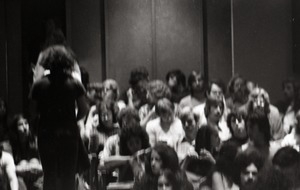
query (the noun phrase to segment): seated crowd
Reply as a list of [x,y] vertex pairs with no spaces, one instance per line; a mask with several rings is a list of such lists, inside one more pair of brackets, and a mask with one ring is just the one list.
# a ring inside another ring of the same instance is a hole
[[[285,96],[283,100],[274,105],[267,91],[254,82],[247,80],[238,74],[229,81],[227,89],[221,79],[212,79],[205,81],[204,74],[193,70],[186,80],[183,72],[177,69],[167,73],[165,82],[157,79],[150,80],[148,72],[144,67],[135,68],[130,74],[129,81],[130,87],[120,94],[118,83],[112,79],[108,79],[102,82],[85,84],[87,104],[89,104],[89,112],[80,125],[80,132],[84,147],[90,156],[91,164],[87,171],[78,170],[78,189],[104,189],[111,183],[132,182],[131,189],[145,189],[154,190],[158,189],[187,190],[218,190],[239,189],[243,190],[266,189],[300,189],[300,117],[300,91],[295,80],[289,79],[283,82],[282,89]],[[43,171],[39,156],[36,136],[37,130],[35,126],[37,120],[28,115],[17,114],[9,122],[8,107],[3,99],[0,99],[0,189],[42,189],[43,179]]]

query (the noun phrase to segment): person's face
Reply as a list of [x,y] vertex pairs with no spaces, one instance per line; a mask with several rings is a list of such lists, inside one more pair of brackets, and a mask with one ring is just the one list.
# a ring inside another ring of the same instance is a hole
[[148,103],[154,105],[157,101],[156,97],[148,90],[147,93],[146,98],[147,96]]
[[171,190],[173,189],[171,183],[166,179],[165,175],[161,175],[160,177],[159,175],[158,181],[158,185],[157,189],[160,190]]
[[177,85],[177,79],[175,75],[171,75],[168,80],[167,82],[169,87],[171,87],[171,88]]
[[233,87],[234,93],[236,93],[242,90],[243,82],[242,78],[237,78],[234,82],[234,86]]
[[146,91],[147,82],[146,80],[142,80],[140,81],[139,81],[137,85],[133,88],[134,94],[136,94],[138,99],[139,99],[143,102],[146,102],[147,96],[147,89]]
[[217,85],[216,84],[212,84],[211,89],[209,95],[208,93],[209,98],[220,101],[224,100],[223,99],[223,92],[221,88]]
[[17,127],[18,133],[20,138],[25,137],[29,135],[29,126],[28,121],[24,118],[20,118],[17,123]]
[[288,100],[292,100],[293,99],[295,95],[294,88],[292,83],[286,83],[284,86],[283,91],[285,96]]
[[223,106],[220,102],[220,104],[214,105],[211,106],[210,111],[208,118],[212,121],[214,122],[218,122],[222,116],[223,112]]
[[130,138],[127,142],[127,146],[131,153],[133,154],[139,150],[141,150],[142,146],[142,143],[140,138],[138,137],[134,137],[134,136]]
[[244,120],[243,118],[239,116],[237,117],[233,116],[235,117],[232,117],[230,123],[231,121],[231,127],[233,132],[233,136],[239,139],[245,139],[247,137],[247,133]]
[[158,153],[154,150],[152,150],[151,155],[151,165],[152,173],[156,175],[157,175],[161,172],[162,166],[162,162],[161,158]]
[[111,127],[113,126],[113,122],[112,113],[110,110],[103,108],[103,110],[101,110],[100,118],[102,122],[105,127]]
[[192,84],[192,88],[194,92],[202,92],[204,89],[204,81],[201,77],[201,75],[197,75],[195,78],[195,80]]
[[186,117],[182,122],[183,122],[183,127],[186,135],[189,135],[197,133],[197,127],[195,119],[193,113],[189,113]]
[[160,114],[161,121],[164,123],[171,124],[173,122],[174,118],[174,113],[171,109],[169,110],[168,110],[164,113]]
[[200,185],[203,180],[203,177],[195,174],[191,172],[187,171],[185,172],[188,180],[193,186],[193,190],[198,190],[200,189]]
[[240,176],[240,180],[241,186],[245,188],[246,190],[247,188],[248,187],[253,186],[253,185],[257,180],[258,170],[256,166],[252,163],[250,165],[245,168],[245,170],[241,171]]
[[256,89],[253,89],[250,95],[250,98],[253,103],[253,107],[254,109],[259,107],[264,108],[265,106],[266,101],[265,98],[263,91],[258,88],[254,88]]

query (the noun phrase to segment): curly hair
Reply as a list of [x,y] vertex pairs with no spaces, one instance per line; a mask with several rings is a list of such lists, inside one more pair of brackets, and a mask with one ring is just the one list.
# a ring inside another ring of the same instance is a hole
[[55,45],[47,48],[42,52],[42,56],[41,58],[40,65],[46,69],[50,69],[50,76],[54,78],[58,77],[67,76],[71,76],[72,71],[74,67],[74,65],[76,61],[74,56],[65,46],[61,45]]
[[166,81],[170,81],[168,80],[173,76],[175,76],[177,80],[177,82],[178,84],[176,85],[184,87],[186,86],[186,78],[184,74],[181,70],[177,69],[173,70],[172,70],[167,73],[166,77]]
[[138,67],[134,69],[133,69],[130,74],[129,84],[133,87],[137,85],[140,82],[138,81],[144,80],[148,81],[149,79],[149,75],[148,70],[144,67]]
[[170,89],[163,81],[159,80],[153,80],[148,83],[148,89],[149,91],[157,100],[162,98],[166,98],[170,99],[171,97],[171,91]]
[[234,85],[236,80],[238,79],[242,79],[243,83],[243,86],[244,84],[246,88],[246,80],[239,74],[235,74],[230,80],[228,84],[227,89],[229,93],[229,94],[233,94],[234,92]]
[[120,128],[122,128],[129,127],[135,123],[139,123],[140,121],[140,119],[138,111],[136,109],[129,107],[127,107],[123,109],[118,113],[117,120],[119,124]]
[[120,137],[120,154],[123,155],[132,155],[127,145],[128,140],[131,138],[136,137],[140,139],[141,141],[141,149],[145,149],[149,147],[150,146],[149,142],[149,138],[147,132],[142,128],[138,125],[135,125],[135,126],[124,128],[121,130]]

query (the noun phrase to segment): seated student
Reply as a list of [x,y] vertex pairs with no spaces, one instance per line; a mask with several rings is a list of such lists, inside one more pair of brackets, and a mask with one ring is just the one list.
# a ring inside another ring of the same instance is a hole
[[210,187],[211,185],[209,181],[208,176],[210,175],[215,164],[215,161],[208,157],[204,157],[202,156],[198,157],[192,156],[187,156],[181,166],[182,170],[186,173],[188,181],[193,185],[193,190],[198,190],[211,189]]
[[16,171],[17,175],[25,184],[28,189],[37,188],[36,184],[37,185],[42,185],[35,183],[41,178],[43,174],[42,167],[40,162],[38,150],[37,145],[37,141],[36,137],[32,134],[27,120],[24,116],[20,114],[21,115],[15,115],[11,126],[10,143],[11,143],[14,161],[16,165]]
[[175,118],[174,109],[174,105],[171,101],[166,98],[164,98],[157,101],[155,112],[156,110],[156,113],[159,117],[153,120],[149,121],[146,127],[146,130],[149,136],[149,140],[151,147],[153,147],[159,142],[163,142],[167,144],[176,150],[177,150],[178,146],[182,141],[185,135],[185,133],[183,129],[181,121],[176,117]]
[[227,126],[228,126],[231,133],[231,138],[228,140],[234,142],[239,146],[241,146],[247,142],[248,138],[247,132],[245,124],[245,120],[244,115],[240,113],[233,112],[229,114],[227,118]]
[[219,137],[217,129],[207,126],[203,126],[198,130],[197,134],[196,139],[195,151],[199,154],[198,155],[208,154],[214,157],[216,156],[219,150],[221,142]]
[[224,110],[224,103],[221,101],[216,100],[212,99],[207,99],[206,102],[205,109],[204,107],[205,116],[207,119],[207,126],[213,127],[214,128],[218,130],[219,138],[222,140],[220,141],[225,141],[229,139],[231,136],[230,132],[227,126],[227,124],[221,124],[220,120],[221,120]]
[[152,149],[150,154],[146,155],[145,164],[145,172],[142,177],[138,180],[135,180],[133,190],[157,190],[158,186],[158,180],[160,175],[163,171],[167,169],[169,170],[180,179],[178,186],[181,190],[191,190],[193,189],[191,184],[187,181],[185,174],[180,170],[179,161],[177,155],[177,154],[174,149],[167,145],[163,143],[157,143]]
[[[223,101],[224,103],[224,110],[221,121],[222,121],[226,122],[226,118],[229,111],[226,106],[225,101],[224,95],[225,93],[225,86],[223,82],[219,79],[213,79],[209,81],[208,87],[206,92],[206,96],[207,98],[212,100]],[[207,124],[207,120],[205,116],[204,109],[206,104],[204,101],[204,103],[197,106],[193,108],[193,111],[197,114],[198,114],[200,118],[199,117],[200,122],[200,126],[203,125]]]
[[87,90],[86,95],[89,102],[90,107],[91,106],[96,105],[100,102],[103,101],[104,95],[104,91],[103,84],[98,82],[94,82],[96,83],[89,83],[87,86]]
[[274,155],[280,147],[280,145],[275,142],[270,142],[271,139],[270,126],[268,118],[264,111],[259,109],[256,109],[256,110],[248,115],[248,117],[246,123],[247,132],[249,137],[249,141],[245,144],[242,147],[242,151],[247,151],[256,150],[260,152],[266,162],[265,166],[267,167],[269,166]]
[[264,163],[264,161],[262,157],[259,152],[254,150],[255,151],[243,152],[239,152],[236,157],[235,160],[235,169],[236,167],[235,181],[240,187],[241,190],[252,190],[255,185],[257,181],[257,178],[259,173],[263,167]]
[[204,75],[199,72],[193,71],[192,72],[188,78],[188,85],[190,93],[189,95],[182,98],[179,104],[179,107],[182,108],[188,106],[193,108],[194,107],[200,104],[204,103],[205,99],[205,93],[206,83],[204,79]]
[[211,178],[212,182],[212,190],[239,190],[238,186],[234,183],[234,171],[233,169],[235,166],[234,160],[236,156],[238,151],[238,147],[235,143],[229,142],[225,142],[221,147],[221,148],[216,160],[216,165],[215,169],[212,174]]
[[166,76],[166,82],[169,87],[171,90],[172,94],[171,101],[174,103],[179,103],[180,100],[187,95],[186,84],[186,78],[184,74],[181,70],[177,69],[176,69],[168,72]]
[[0,189],[6,190],[10,189],[11,190],[19,190],[18,180],[16,174],[14,161],[12,155],[4,151],[2,146],[0,146]]
[[134,108],[138,110],[140,109],[140,107],[147,103],[146,96],[147,92],[146,88],[147,84],[149,81],[149,73],[147,69],[143,66],[138,66],[140,67],[133,68],[130,73],[129,82],[130,87],[126,89],[121,95],[120,99],[129,107]]
[[226,100],[227,107],[232,111],[237,110],[238,108],[246,103],[248,99],[248,95],[249,93],[247,87],[247,82],[243,77],[238,74],[237,74],[231,78],[228,84],[228,88],[227,92],[229,93],[229,97]]
[[291,132],[291,133],[286,135],[282,141],[281,144],[282,147],[289,146],[293,147],[293,148],[299,152],[300,150],[300,108],[296,113],[296,123]]
[[263,110],[268,117],[271,129],[271,140],[278,140],[282,139],[285,135],[285,133],[282,124],[282,118],[277,108],[270,103],[269,95],[268,94],[263,88],[257,86],[252,89],[252,90],[249,95],[248,102],[239,108],[239,112],[241,112],[245,115],[247,115],[254,111],[255,109],[259,109]]
[[275,154],[273,159],[272,161],[273,165],[277,168],[285,175],[289,182],[292,186],[293,189],[299,189],[300,187],[300,180],[299,182],[300,174],[300,170],[299,172],[300,166],[300,154],[296,150],[291,147],[283,147]]
[[179,116],[183,126],[183,128],[185,132],[185,136],[181,143],[180,143],[178,147],[177,152],[179,159],[180,163],[188,155],[192,155],[197,154],[195,151],[195,141],[197,133],[199,127],[198,125],[199,121],[199,117],[194,112],[193,114],[192,108],[188,107],[184,107],[180,112],[180,116]]
[[153,119],[157,118],[156,112],[155,109],[155,105],[159,99],[166,98],[170,99],[171,97],[171,92],[169,88],[165,83],[160,80],[152,80],[154,81],[150,81],[147,86],[147,104],[143,105],[139,110],[139,114],[141,121],[140,123],[141,127],[145,128],[148,122]]
[[147,133],[138,125],[130,127],[124,128],[123,128],[120,134],[120,141],[119,146],[120,150],[119,154],[109,155],[111,156],[106,157],[102,157],[103,160],[101,161],[106,171],[111,171],[115,169],[115,168],[119,168],[118,179],[119,182],[132,181],[134,180],[134,177],[130,162],[132,162],[134,155],[136,152],[142,149],[145,149],[149,147],[149,141]]
[[157,190],[184,190],[183,187],[180,186],[180,182],[183,180],[179,178],[183,177],[182,176],[172,172],[171,170],[167,169],[166,169],[161,172],[159,177],[158,180],[158,185]]
[[284,80],[282,84],[282,88],[284,96],[283,100],[280,100],[276,105],[278,108],[283,118],[283,128],[286,134],[289,134],[295,124],[295,117],[296,111],[300,108],[299,89],[299,85],[296,81],[296,80],[292,78],[287,78],[289,79]]

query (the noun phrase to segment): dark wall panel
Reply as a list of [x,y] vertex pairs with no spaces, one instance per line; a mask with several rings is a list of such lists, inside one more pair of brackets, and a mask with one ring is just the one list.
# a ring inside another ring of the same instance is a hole
[[5,11],[6,13],[5,7],[5,3],[4,1],[0,1],[0,69],[0,97],[6,98],[7,94],[7,87],[6,82],[7,84],[6,75],[6,34],[5,17],[6,19]]
[[206,0],[207,14],[206,19],[207,17],[207,50],[208,54],[207,56],[208,68],[208,72],[209,78],[219,78],[226,82],[231,78],[232,61],[231,50],[231,7],[230,0]]
[[240,73],[251,80],[255,81],[267,90],[271,96],[271,101],[277,101],[281,96],[281,82],[290,74],[290,68],[292,68],[292,43],[291,2],[290,0],[254,0],[250,1],[246,0],[234,0],[234,38],[235,64],[236,72]]
[[66,8],[67,30],[67,39],[78,58],[79,64],[83,66],[89,73],[90,77],[90,81],[94,82],[102,80],[102,70],[101,47],[101,42],[100,21],[100,0],[66,0]]
[[107,71],[107,77],[116,79],[120,86],[124,87],[128,86],[129,73],[134,68],[138,66],[145,66],[152,74],[152,42],[151,19],[151,0],[107,0],[106,2],[106,33]]
[[156,37],[156,45],[155,52],[157,56],[156,60],[157,68],[157,77],[161,79],[165,79],[166,73],[172,69],[181,69],[187,76],[193,70],[203,71],[203,36],[202,13],[202,1],[198,0],[155,0],[155,9],[156,15],[155,19]]

